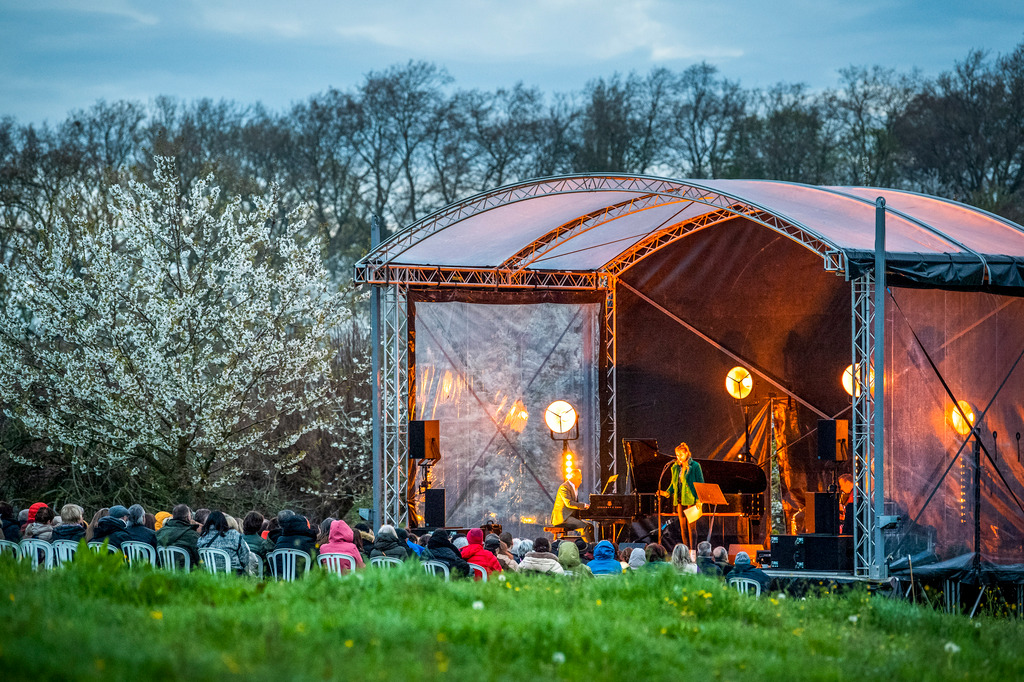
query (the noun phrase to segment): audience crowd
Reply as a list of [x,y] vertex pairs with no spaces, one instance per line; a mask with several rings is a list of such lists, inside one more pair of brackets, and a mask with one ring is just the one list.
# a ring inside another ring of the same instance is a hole
[[470,576],[470,563],[480,567],[488,574],[504,572],[560,574],[582,579],[633,572],[669,571],[684,575],[702,574],[721,578],[742,577],[753,579],[766,591],[772,579],[753,565],[747,552],[737,552],[734,563],[730,563],[727,550],[704,541],[697,544],[695,560],[686,544],[678,543],[669,552],[660,544],[625,543],[621,548],[606,539],[593,544],[574,536],[552,543],[546,536],[533,539],[514,538],[507,532],[497,535],[475,527],[462,536],[446,530],[422,533],[385,524],[374,533],[366,523],[349,524],[342,519],[326,518],[318,524],[288,509],[266,519],[260,511],[250,511],[240,520],[219,510],[192,509],[184,503],[150,515],[139,503],[128,507],[116,505],[98,510],[88,523],[81,505],[65,504],[58,515],[45,503],[36,503],[17,513],[10,503],[0,502],[3,538],[14,543],[25,539],[103,542],[118,550],[125,541],[144,542],[153,548],[176,547],[186,551],[193,569],[200,565],[200,548],[211,548],[226,551],[234,573],[256,575],[261,565],[268,570],[267,555],[277,549],[298,549],[314,558],[319,554],[342,554],[350,556],[358,570],[379,556],[405,561],[435,560],[446,565],[453,576]]

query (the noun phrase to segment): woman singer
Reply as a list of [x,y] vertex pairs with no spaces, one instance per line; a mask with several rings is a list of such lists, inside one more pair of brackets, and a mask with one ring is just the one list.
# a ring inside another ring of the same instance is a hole
[[680,530],[682,541],[689,546],[693,546],[689,524],[683,511],[689,507],[700,503],[694,486],[695,482],[700,483],[704,482],[702,471],[699,463],[693,461],[691,452],[686,442],[681,442],[675,449],[675,461],[671,466],[671,481],[666,491],[661,492],[663,496],[671,498],[680,522]]

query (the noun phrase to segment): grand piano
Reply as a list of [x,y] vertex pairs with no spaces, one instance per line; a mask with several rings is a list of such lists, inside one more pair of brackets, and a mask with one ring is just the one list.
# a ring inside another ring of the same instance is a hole
[[[621,534],[627,527],[634,537],[642,537],[657,527],[657,521],[651,521],[659,512],[670,517],[676,514],[670,499],[658,496],[656,491],[667,488],[669,480],[668,467],[675,457],[658,452],[657,441],[652,439],[622,439],[627,466],[625,492],[614,494],[591,494],[588,509],[577,512],[580,519],[596,521],[602,538],[622,539]],[[759,522],[764,510],[763,494],[767,487],[765,472],[754,463],[696,459],[701,467],[705,482],[719,485],[727,504],[714,507],[708,504],[702,504],[704,516],[699,523],[706,528],[707,519],[722,519],[715,535],[720,531],[742,543],[748,542],[752,535],[750,524]]]

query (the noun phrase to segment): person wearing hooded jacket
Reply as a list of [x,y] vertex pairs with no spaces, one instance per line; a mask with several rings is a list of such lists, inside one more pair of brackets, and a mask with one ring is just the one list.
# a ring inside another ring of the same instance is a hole
[[483,567],[486,571],[488,576],[496,572],[501,572],[503,569],[496,556],[487,550],[484,546],[484,534],[482,529],[478,528],[473,528],[468,531],[467,536],[467,545],[460,550],[461,556],[468,562]]
[[383,557],[390,557],[405,561],[408,557],[409,553],[404,543],[400,541],[394,527],[388,524],[381,526],[376,535],[373,544],[373,548],[370,553],[370,558]]
[[23,532],[23,539],[35,539],[42,540],[46,542],[52,542],[54,513],[49,507],[44,506],[37,511],[35,516],[34,521],[28,523]]
[[545,537],[540,537],[535,540],[533,544],[533,551],[528,552],[520,564],[519,568],[521,573],[525,572],[548,573],[563,575],[565,571],[559,562],[558,557],[550,552],[550,545],[549,540]]
[[468,576],[470,571],[468,564],[462,557],[459,551],[451,542],[443,530],[439,530],[432,533],[428,542],[427,547],[433,559],[441,562],[447,565],[450,571],[459,575]]
[[507,545],[496,535],[492,533],[486,536],[484,542],[484,547],[489,553],[494,554],[503,571],[518,572],[518,563],[509,551]]
[[120,505],[114,505],[109,511],[107,516],[102,518],[98,521],[92,541],[99,542],[107,540],[109,546],[120,550],[122,542],[132,540],[127,531],[127,521],[129,517],[128,509]]
[[558,553],[558,560],[565,572],[570,573],[576,578],[593,578],[593,574],[588,565],[581,562],[578,546],[574,542],[568,541],[559,542]]
[[589,562],[588,567],[591,571],[593,575],[601,575],[605,574],[616,575],[620,575],[623,571],[621,563],[615,557],[615,549],[611,542],[606,540],[602,540],[595,546],[593,554],[595,558]]
[[179,504],[172,509],[172,517],[164,521],[161,529],[157,534],[158,544],[162,547],[174,546],[184,549],[189,553],[192,568],[198,567],[199,562],[198,545],[198,533],[192,520],[191,511],[186,504]]
[[337,553],[344,554],[352,557],[357,568],[365,567],[362,556],[354,542],[354,530],[343,520],[336,520],[331,523],[327,542],[320,546],[320,554]]
[[307,553],[313,558],[315,555],[315,546],[319,529],[311,525],[305,516],[286,510],[278,514],[281,532],[275,543],[275,549],[297,549]]

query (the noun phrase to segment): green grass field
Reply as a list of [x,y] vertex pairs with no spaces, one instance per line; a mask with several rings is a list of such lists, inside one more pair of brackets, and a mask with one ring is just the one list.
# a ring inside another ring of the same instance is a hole
[[0,560],[0,680],[290,680],[294,679],[407,680],[436,679],[499,680],[569,679],[588,680],[878,680],[1023,679],[1024,671],[1024,624],[1019,620],[983,617],[974,621],[857,592],[800,599],[764,595],[759,599],[740,596],[711,579],[670,575],[632,575],[612,580],[573,581],[568,579],[517,576],[481,583],[432,580],[413,565],[387,572],[368,570],[342,578],[316,573],[297,583],[279,584],[222,576],[172,574],[147,569],[129,570],[115,558],[85,553],[68,569],[34,573],[10,560]]

